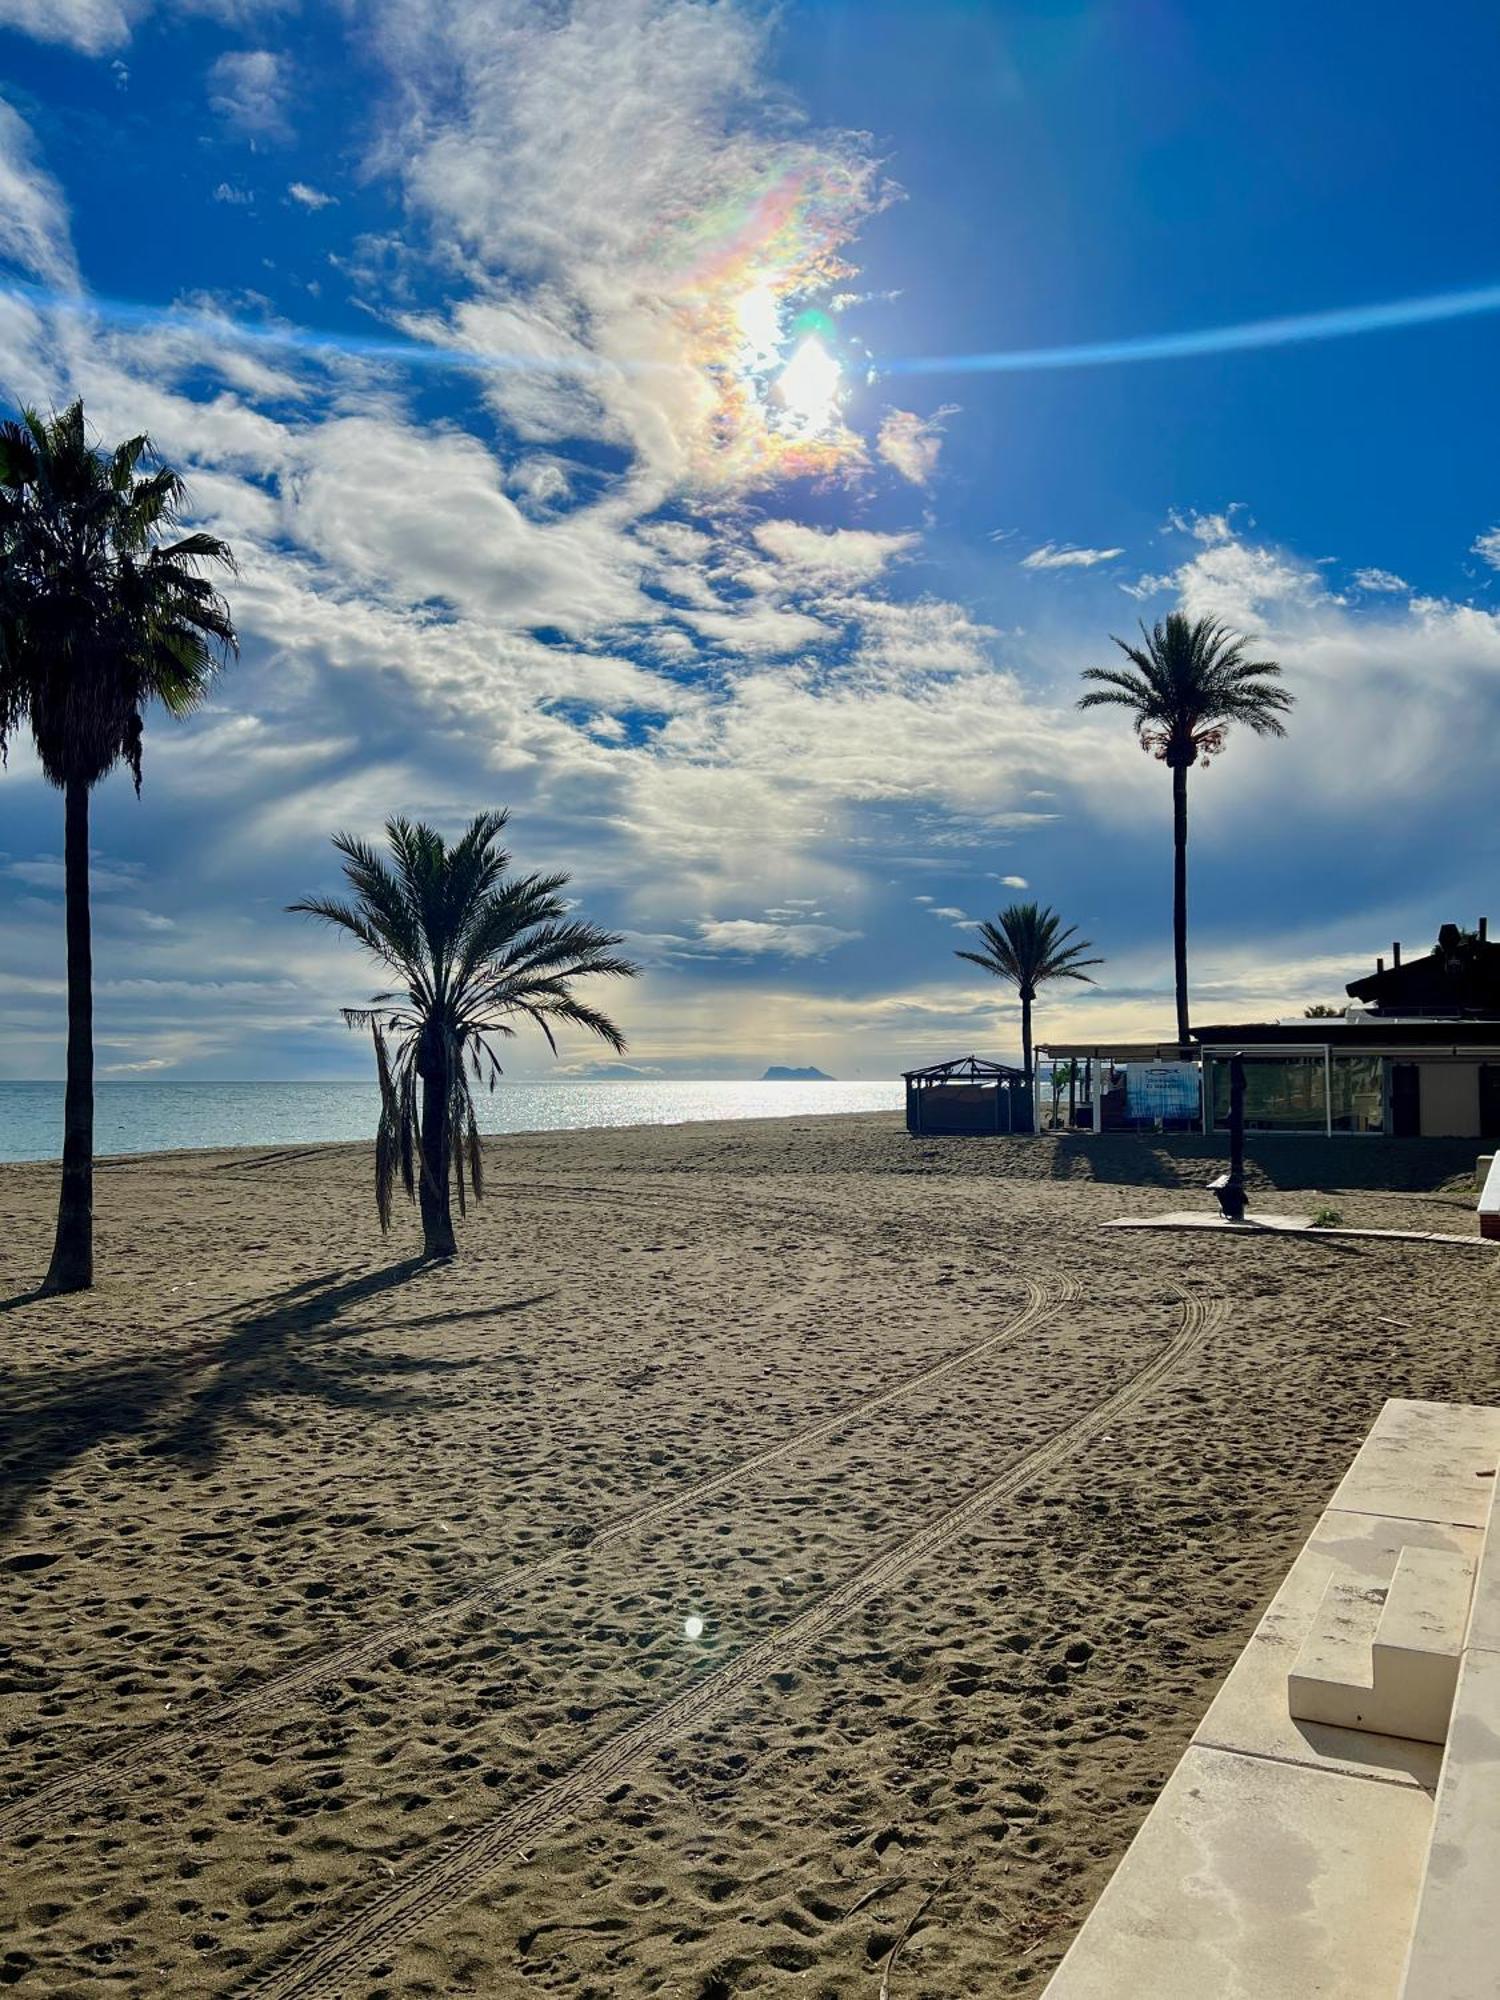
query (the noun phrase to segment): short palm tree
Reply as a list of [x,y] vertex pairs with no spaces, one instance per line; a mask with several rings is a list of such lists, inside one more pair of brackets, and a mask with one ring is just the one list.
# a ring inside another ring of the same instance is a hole
[[956,955],[1017,986],[1021,1009],[1023,1067],[1028,1091],[1033,1085],[1032,1006],[1042,985],[1061,977],[1093,984],[1085,968],[1102,964],[1102,959],[1081,956],[1092,948],[1088,940],[1075,941],[1076,925],[1063,929],[1061,917],[1054,910],[1030,903],[1013,903],[998,913],[996,922],[985,921],[978,927],[986,948],[979,952],[959,950]]
[[385,824],[389,862],[368,843],[344,832],[333,836],[354,901],[312,897],[289,906],[348,932],[395,978],[397,988],[375,995],[370,1005],[342,1010],[349,1026],[372,1028],[381,1100],[376,1149],[376,1199],[382,1229],[388,1229],[396,1179],[419,1204],[427,1257],[450,1257],[456,1250],[450,1203],[450,1175],[456,1181],[460,1212],[466,1212],[465,1179],[477,1199],[483,1192],[481,1149],[469,1079],[494,1084],[502,1073],[494,1040],[514,1036],[519,1018],[535,1022],[555,1052],[554,1023],[579,1026],[622,1053],[626,1041],[610,1018],[573,995],[572,983],[585,976],[631,977],[639,969],[614,952],[623,939],[568,915],[565,874],[512,876],[509,854],[497,844],[508,813],[494,811],[478,814],[451,847],[432,827],[397,817]]
[[1098,684],[1079,699],[1079,708],[1116,705],[1130,710],[1143,748],[1168,765],[1172,773],[1174,825],[1174,964],[1178,1042],[1185,1045],[1189,1038],[1187,955],[1187,772],[1199,759],[1206,763],[1223,748],[1228,726],[1240,722],[1258,735],[1282,737],[1287,733],[1280,717],[1292,707],[1294,696],[1276,684],[1282,670],[1276,661],[1247,659],[1248,642],[1213,617],[1191,619],[1176,611],[1147,631],[1142,624],[1142,646],[1114,639],[1131,664],[1127,669],[1086,669],[1083,678]]
[[140,435],[107,452],[90,442],[80,401],[49,419],[24,410],[20,422],[0,423],[0,752],[23,725],[29,724],[43,772],[64,793],[68,1021],[63,1163],[57,1229],[45,1290],[69,1292],[92,1284],[93,1075],[89,828],[90,792],[122,760],[140,790],[144,711],[154,699],[178,717],[194,707],[237,643],[227,604],[203,571],[234,568],[228,546],[206,533],[176,534],[184,496],[182,482]]

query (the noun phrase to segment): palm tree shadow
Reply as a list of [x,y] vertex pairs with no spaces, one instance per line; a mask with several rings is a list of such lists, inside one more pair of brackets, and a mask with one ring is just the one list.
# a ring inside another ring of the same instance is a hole
[[[453,1398],[433,1383],[489,1365],[488,1357],[457,1358],[373,1351],[362,1337],[381,1330],[380,1323],[348,1316],[433,1268],[422,1258],[409,1258],[374,1272],[332,1271],[271,1293],[231,1316],[227,1328],[185,1348],[140,1352],[78,1368],[51,1364],[0,1371],[0,1540],[14,1531],[34,1499],[82,1455],[105,1443],[133,1442],[143,1455],[174,1458],[198,1472],[215,1463],[235,1429],[258,1429],[275,1436],[307,1424],[309,1404],[362,1412],[377,1420],[450,1404]],[[485,1308],[483,1318],[522,1312],[551,1294],[536,1294]]]
[[40,1302],[52,1295],[39,1285],[27,1291],[15,1294],[0,1300],[0,1316]]

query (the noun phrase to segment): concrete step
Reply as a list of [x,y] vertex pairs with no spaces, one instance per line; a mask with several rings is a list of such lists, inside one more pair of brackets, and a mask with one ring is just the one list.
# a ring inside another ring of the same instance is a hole
[[1341,1579],[1331,1581],[1288,1679],[1288,1706],[1293,1719],[1432,1743],[1445,1741],[1473,1587],[1473,1564],[1466,1555],[1408,1544],[1402,1551],[1385,1593]]
[[1494,2000],[1500,1989],[1500,1724],[1500,1504],[1490,1478],[1491,1514],[1478,1560],[1469,1625],[1437,1793],[1430,1842],[1401,1991],[1402,2000]]

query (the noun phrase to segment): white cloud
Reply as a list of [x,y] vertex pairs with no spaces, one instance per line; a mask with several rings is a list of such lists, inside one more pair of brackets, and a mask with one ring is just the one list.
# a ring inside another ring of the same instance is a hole
[[1472,546],[1472,552],[1480,556],[1482,560],[1492,567],[1500,570],[1500,526],[1496,526],[1478,536]]
[[1126,552],[1120,547],[1102,549],[1076,546],[1071,544],[1057,545],[1049,542],[1040,546],[1021,560],[1019,567],[1031,571],[1051,571],[1078,568],[1088,569],[1116,559]]
[[1233,534],[1224,515],[1197,518],[1190,529],[1202,548],[1165,578],[1154,580],[1174,587],[1184,610],[1192,617],[1212,615],[1239,629],[1251,630],[1269,618],[1324,605],[1329,597],[1319,569],[1269,545],[1250,542]]
[[532,522],[503,489],[496,460],[478,439],[459,431],[407,424],[375,414],[335,418],[289,441],[292,477],[284,489],[286,526],[299,540],[366,586],[416,601],[439,598],[469,612],[489,615],[516,629],[546,624],[574,634],[651,615],[637,584],[647,556],[619,532],[618,518],[608,510],[582,508],[550,524]]
[[776,956],[789,959],[819,958],[840,945],[857,940],[861,933],[824,924],[772,922],[747,919],[718,920],[709,917],[699,924],[699,936],[703,945],[711,952],[750,956]]
[[215,60],[208,73],[209,106],[234,129],[251,140],[283,141],[291,136],[286,112],[290,86],[285,59],[268,49],[227,52]]
[[311,211],[316,212],[338,204],[338,198],[302,181],[294,181],[287,186],[288,197],[297,204]]
[[0,24],[42,41],[65,44],[88,54],[98,54],[128,41],[133,20],[142,10],[140,6],[124,4],[124,0],[0,0]]
[[[31,887],[61,894],[66,883],[63,857],[43,854],[30,859],[5,862],[0,872]],[[100,893],[136,889],[141,886],[141,870],[108,865],[96,855],[91,859],[90,885],[94,891]]]
[[848,585],[873,581],[895,560],[916,550],[920,539],[914,534],[888,534],[856,529],[823,529],[788,520],[774,520],[761,523],[753,531],[755,542],[798,578],[817,583]]
[[927,485],[935,474],[941,450],[943,431],[940,417],[954,412],[947,408],[929,419],[901,409],[890,409],[881,423],[876,448],[879,456],[910,482],[917,485]]
[[998,878],[1003,886],[1024,890],[1030,886],[1027,878],[1014,874],[1006,874]]
[[[1214,615],[1251,637],[1252,656],[1278,659],[1297,705],[1287,719],[1288,741],[1267,742],[1233,730],[1228,754],[1199,783],[1200,799],[1209,787],[1218,815],[1253,812],[1261,822],[1349,824],[1379,799],[1384,814],[1398,802],[1413,809],[1432,798],[1432,772],[1442,768],[1455,795],[1479,779],[1488,730],[1474,721],[1493,706],[1500,722],[1500,616],[1474,606],[1378,590],[1373,601],[1350,604],[1329,589],[1321,569],[1285,549],[1236,531],[1226,515],[1209,515],[1174,522],[1196,545],[1179,567],[1151,581],[1157,590],[1171,590],[1189,616]],[[1131,818],[1157,784],[1160,767],[1128,751],[1128,736],[1120,734],[1114,752],[1102,741],[1094,757],[1109,766],[1111,782],[1093,787],[1089,800],[1103,817]]]
[[507,484],[510,490],[521,495],[537,508],[548,508],[571,499],[573,489],[568,467],[558,459],[542,454],[531,454],[512,466],[507,474]]
[[[128,42],[135,27],[155,10],[156,0],[0,0],[0,24],[44,42],[69,46],[87,55],[103,54]],[[289,10],[297,0],[170,0],[169,11],[184,15],[204,17],[228,26],[245,26],[265,15]]]
[[[657,496],[681,485],[739,490],[794,474],[837,475],[863,462],[863,447],[837,420],[802,433],[774,398],[774,367],[760,373],[746,363],[753,341],[769,342],[805,299],[820,298],[845,271],[841,249],[884,195],[862,139],[837,134],[814,138],[761,111],[767,19],[757,10],[659,0],[540,9],[525,0],[386,0],[378,33],[399,92],[381,159],[404,179],[412,214],[472,282],[452,312],[449,337],[503,351],[584,361],[586,373],[501,372],[488,383],[495,409],[538,444],[592,434],[630,449],[640,485]],[[744,221],[727,239],[713,220],[734,213]]]
[[1410,587],[1404,579],[1390,571],[1381,568],[1367,567],[1357,569],[1353,575],[1354,584],[1362,591],[1373,594],[1401,594],[1409,591]]
[[218,203],[229,205],[253,205],[255,198],[253,191],[240,188],[221,180],[214,189],[213,198]]
[[72,291],[78,284],[78,272],[71,245],[67,208],[58,184],[38,163],[31,129],[11,105],[0,98],[0,255],[47,283]]
[[808,651],[833,636],[834,628],[811,614],[766,603],[752,603],[733,611],[683,613],[685,622],[724,653],[748,656],[776,656]]

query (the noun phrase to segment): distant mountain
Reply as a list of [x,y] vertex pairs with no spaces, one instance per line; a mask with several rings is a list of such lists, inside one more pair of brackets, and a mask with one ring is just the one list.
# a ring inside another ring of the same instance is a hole
[[817,1067],[791,1067],[774,1065],[767,1068],[762,1077],[761,1081],[834,1081]]
[[649,1066],[637,1066],[622,1062],[600,1060],[582,1062],[557,1069],[555,1075],[568,1080],[659,1080],[662,1076],[661,1069]]

